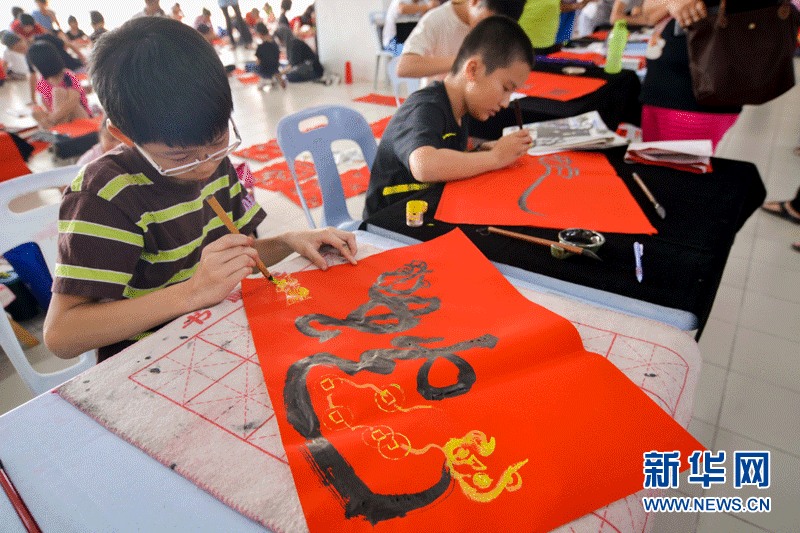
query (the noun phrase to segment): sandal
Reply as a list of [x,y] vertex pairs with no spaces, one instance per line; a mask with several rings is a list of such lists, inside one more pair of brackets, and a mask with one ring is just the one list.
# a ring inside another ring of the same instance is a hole
[[793,222],[796,224],[800,224],[800,216],[795,216],[788,210],[787,206],[790,202],[790,200],[785,201],[772,201],[764,203],[760,208],[765,212]]

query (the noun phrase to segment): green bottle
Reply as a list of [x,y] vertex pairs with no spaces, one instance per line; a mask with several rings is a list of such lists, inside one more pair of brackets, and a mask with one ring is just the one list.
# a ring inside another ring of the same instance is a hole
[[611,74],[619,73],[622,69],[622,58],[627,42],[629,34],[627,27],[627,21],[623,20],[617,20],[609,36],[607,46],[605,72]]

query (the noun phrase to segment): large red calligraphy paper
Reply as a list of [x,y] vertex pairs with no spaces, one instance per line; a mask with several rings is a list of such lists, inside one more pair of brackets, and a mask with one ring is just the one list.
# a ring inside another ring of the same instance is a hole
[[294,274],[300,285],[309,289],[311,298],[292,305],[264,279],[246,279],[242,285],[245,308],[303,510],[311,531],[547,531],[643,488],[643,453],[653,450],[679,450],[683,459],[702,446],[604,357],[584,351],[578,332],[567,320],[527,300],[519,294],[458,230],[427,243],[386,252],[349,265]]
[[606,80],[597,78],[572,76],[533,71],[529,76],[525,84],[521,87],[516,89],[516,92],[522,93],[528,96],[563,101],[569,101],[590,94],[606,84]]
[[653,234],[657,232],[605,156],[597,153],[566,152],[543,156],[524,156],[511,166],[467,179],[446,184],[434,218],[445,222],[484,225],[515,225],[562,229],[576,227],[608,232]]

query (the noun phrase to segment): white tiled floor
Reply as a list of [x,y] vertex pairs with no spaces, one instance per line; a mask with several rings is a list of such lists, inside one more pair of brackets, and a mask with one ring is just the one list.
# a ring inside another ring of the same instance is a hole
[[[760,514],[661,515],[654,517],[654,532],[693,531],[709,532],[800,531],[800,255],[789,248],[789,242],[800,239],[800,227],[757,212],[738,234],[707,326],[699,345],[705,362],[696,394],[695,416],[689,431],[713,450],[767,449],[772,452],[773,486],[759,494],[772,497],[773,512]],[[748,108],[720,145],[718,156],[751,161],[758,166],[771,199],[791,198],[800,184],[800,158],[791,153],[800,136],[800,87],[774,102],[757,108]],[[274,137],[278,120],[286,114],[314,105],[338,103],[355,107],[371,122],[390,114],[393,108],[352,102],[353,98],[371,92],[371,84],[328,86],[306,84],[265,92],[232,81],[235,106],[234,116],[246,146]],[[259,232],[265,235],[306,226],[302,211],[277,193],[258,191],[258,199],[270,214]],[[0,414],[31,398],[29,393],[5,358],[0,356]],[[20,106],[26,93],[26,84],[17,82],[0,87],[0,109]],[[31,357],[38,368],[49,370],[64,364],[41,351]],[[683,486],[681,494],[734,495],[730,485],[705,491]],[[48,154],[41,154],[30,164],[34,170],[43,170],[54,165]],[[351,200],[351,213],[359,216],[364,196]],[[742,490],[745,497],[753,494]]]

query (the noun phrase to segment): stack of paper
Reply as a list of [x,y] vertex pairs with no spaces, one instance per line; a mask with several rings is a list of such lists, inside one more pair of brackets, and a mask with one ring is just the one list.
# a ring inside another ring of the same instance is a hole
[[[563,151],[579,149],[595,149],[608,148],[627,144],[626,140],[608,129],[596,110],[581,115],[548,121],[526,124],[522,127],[528,130],[534,142],[533,146],[528,151],[528,155],[543,155]],[[506,135],[518,130],[518,126],[505,127],[502,134]]]
[[679,141],[659,141],[653,142],[631,143],[625,155],[625,161],[629,163],[637,163],[669,167],[679,170],[696,173],[707,173],[712,171],[711,161],[710,159],[713,153],[712,142],[708,140],[683,140]]

